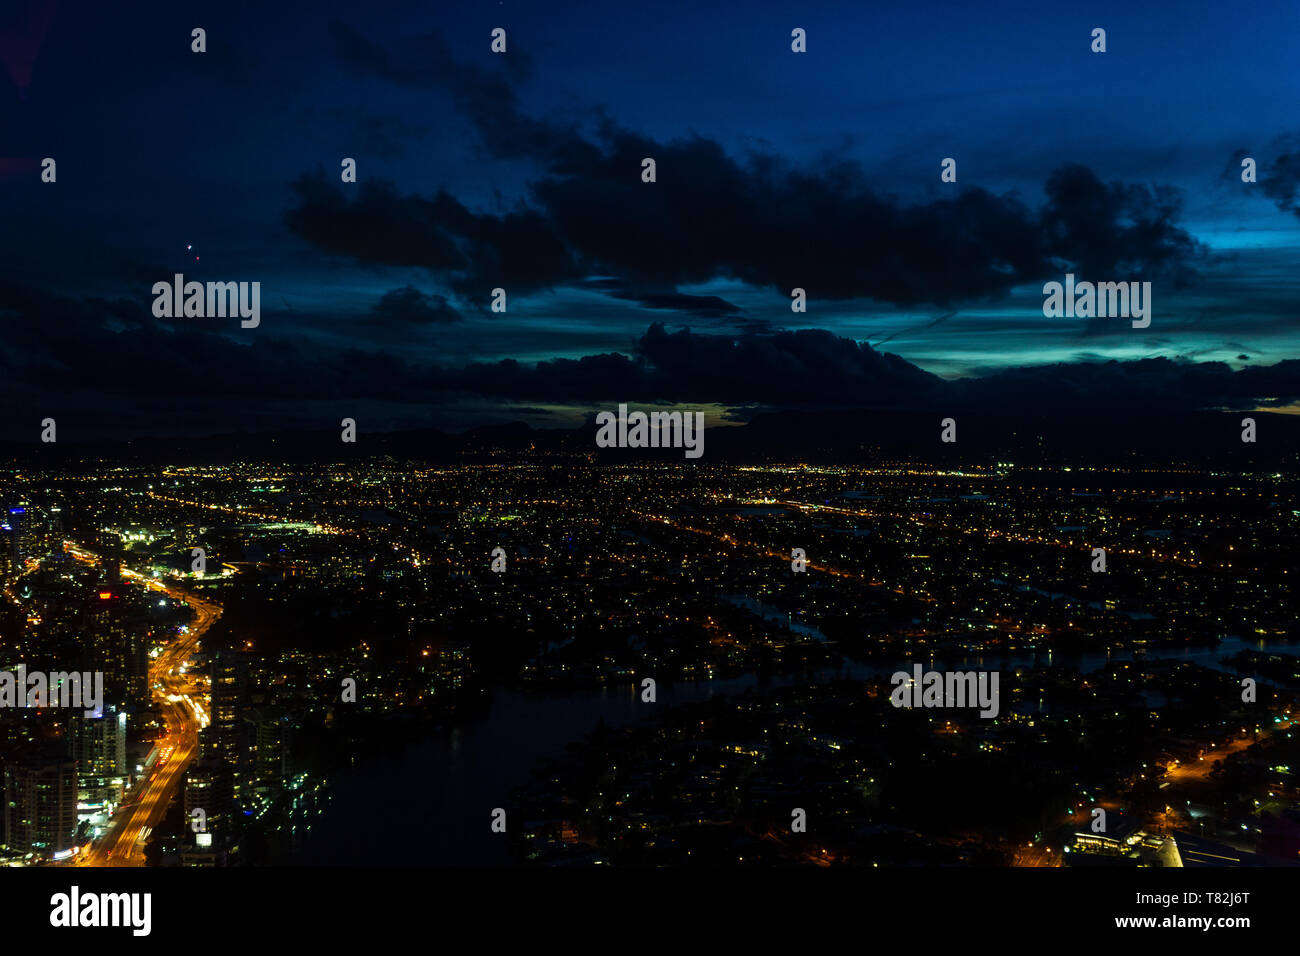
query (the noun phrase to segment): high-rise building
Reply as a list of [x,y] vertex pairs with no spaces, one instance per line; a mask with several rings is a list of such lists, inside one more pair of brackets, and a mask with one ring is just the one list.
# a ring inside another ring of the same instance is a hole
[[226,762],[234,771],[234,798],[237,803],[242,800],[248,785],[247,777],[251,769],[250,725],[243,719],[248,706],[249,662],[248,655],[237,651],[222,651],[213,655],[210,662],[211,685],[210,724],[203,732],[202,752],[204,756],[218,758]]
[[260,707],[249,714],[248,719],[253,728],[254,754],[252,773],[254,789],[266,799],[274,799],[282,790],[287,772],[287,719]]
[[77,762],[79,801],[83,812],[102,813],[106,805],[119,803],[129,776],[126,753],[127,714],[112,705],[107,705],[102,717],[87,717],[78,712],[70,715],[68,736],[72,758]]
[[9,535],[10,562],[12,570],[16,572],[21,571],[28,549],[27,532],[27,508],[21,506],[8,509],[7,523],[10,530]]
[[77,826],[77,784],[76,763],[61,756],[44,756],[32,755],[26,759],[7,762],[4,771],[4,841],[9,850],[36,853],[49,856],[72,847]]
[[0,580],[7,578],[12,574],[16,574],[18,570],[13,563],[13,531],[5,516],[0,515],[4,520],[0,521]]
[[[186,824],[193,834],[192,846],[208,849],[222,849],[231,833],[234,795],[232,767],[224,761],[213,757],[194,761],[186,771],[183,800]],[[195,832],[193,828],[194,810],[203,810],[203,832]]]
[[131,605],[118,588],[101,587],[90,593],[84,605],[81,626],[89,670],[103,670],[105,677],[105,695],[107,701],[147,706],[151,699],[148,679],[149,663],[148,652],[150,643],[148,616],[136,605]]
[[125,556],[125,550],[120,538],[116,535],[106,538],[101,548],[101,567],[105,582],[108,586],[113,587],[121,584],[121,565]]

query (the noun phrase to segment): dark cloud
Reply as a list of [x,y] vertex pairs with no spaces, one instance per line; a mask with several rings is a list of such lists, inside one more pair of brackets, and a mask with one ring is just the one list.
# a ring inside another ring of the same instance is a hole
[[1243,171],[1242,161],[1251,156],[1250,149],[1241,146],[1233,152],[1220,174],[1220,179],[1228,182],[1241,183],[1241,175]]
[[[296,336],[277,335],[265,316],[261,328],[246,332],[205,319],[160,321],[151,319],[148,296],[136,300],[59,297],[12,283],[0,283],[0,317],[8,331],[7,348],[0,351],[0,398],[9,410],[7,433],[23,433],[48,413],[85,423],[87,403],[108,427],[129,435],[146,433],[162,421],[212,421],[226,428],[273,420],[277,409],[310,414],[311,402],[351,408],[387,403],[419,421],[429,409],[471,399],[505,407],[510,403],[601,405],[615,401],[705,403],[728,406],[740,420],[761,409],[874,407],[886,415],[894,411],[965,412],[1014,421],[1121,420],[1202,409],[1277,406],[1300,401],[1300,360],[1233,370],[1224,363],[1191,363],[1160,359],[1078,363],[1010,369],[978,378],[945,381],[896,356],[821,329],[713,335],[652,325],[627,353],[613,352],[527,364],[515,360],[442,366],[413,362],[386,350],[333,347]],[[439,300],[413,289],[395,289],[385,297],[385,310],[417,317],[438,308]]]
[[435,272],[468,268],[468,260],[443,226],[446,208],[455,201],[441,193],[432,200],[414,196],[400,196],[391,183],[380,180],[367,180],[355,185],[356,199],[350,202],[338,186],[320,172],[300,177],[294,184],[299,204],[286,213],[285,220],[291,231],[328,252],[347,254],[362,263],[421,266]]
[[170,404],[206,397],[226,399],[232,411],[264,401],[343,398],[425,402],[436,397],[426,369],[418,369],[392,353],[315,347],[299,337],[275,336],[265,313],[257,330],[239,330],[238,319],[153,319],[147,286],[138,300],[60,297],[13,283],[0,283],[0,310],[10,348],[0,351],[0,392],[9,402],[31,402],[30,395],[61,396],[91,392],[105,405],[137,400]]
[[494,156],[516,159],[544,157],[548,163],[582,165],[594,147],[584,141],[572,126],[535,119],[521,112],[516,87],[533,73],[532,56],[513,43],[508,56],[492,56],[492,70],[473,62],[458,61],[439,33],[428,34],[408,40],[392,50],[382,48],[351,27],[336,20],[328,26],[337,56],[353,70],[407,87],[447,90],[460,110],[473,119],[485,145]]
[[530,364],[508,359],[492,363],[473,363],[461,369],[444,372],[442,380],[447,387],[479,395],[511,400],[565,402],[603,401],[607,396],[628,395],[644,402],[658,398],[654,370],[621,353],[605,353],[574,359],[556,359]]
[[731,404],[759,401],[773,403],[838,403],[896,401],[906,403],[927,392],[937,392],[946,387],[944,381],[892,354],[878,352],[865,344],[818,329],[783,331],[765,335],[704,335],[685,330],[669,334],[661,323],[651,326],[638,344],[638,352],[654,370],[660,396],[680,401],[686,393],[698,395],[692,400]]
[[629,354],[611,353],[527,364],[512,360],[473,364],[462,369],[444,371],[439,378],[450,389],[512,400],[580,402],[625,401],[652,402],[658,401],[733,404],[849,405],[863,402],[909,405],[947,393],[948,384],[902,359],[822,330],[783,331],[763,334],[717,335],[696,333],[688,329],[670,332],[660,323],[650,327]]
[[381,321],[424,325],[455,322],[461,319],[461,315],[448,302],[445,297],[435,294],[426,294],[411,286],[387,292],[372,309],[372,314]]
[[1045,421],[1118,420],[1207,409],[1286,405],[1300,400],[1300,360],[1287,360],[1268,367],[1253,367],[1234,371],[1223,362],[1190,363],[1158,358],[1133,361],[1086,362],[1008,369],[985,377],[953,383],[964,400],[984,413],[1002,415],[1013,421],[1035,418]]
[[[473,63],[458,63],[441,35],[436,32],[407,37],[387,47],[374,43],[358,30],[338,20],[332,20],[327,27],[335,55],[349,67],[362,74],[374,76],[405,86],[420,88],[444,87],[470,100],[486,101],[494,98],[512,110],[516,102],[513,84],[525,79],[533,73],[533,60],[530,54],[517,43],[512,43],[509,56],[492,55],[491,59],[496,69],[491,71]],[[489,49],[484,36],[484,50]]]
[[1009,369],[982,377],[947,382],[896,356],[818,329],[732,336],[668,331],[658,323],[650,327],[630,355],[615,353],[529,364],[512,360],[474,365],[443,375],[448,388],[514,400],[716,403],[736,407],[739,417],[748,417],[756,407],[876,407],[893,410],[963,411],[1013,421],[1105,421],[1174,414],[1203,409],[1278,406],[1300,401],[1300,360],[1234,371],[1224,363],[1190,363],[1161,358],[1127,362],[1089,361]]
[[1266,172],[1259,176],[1259,185],[1265,195],[1272,199],[1279,209],[1300,216],[1300,207],[1297,203],[1297,194],[1300,190],[1300,152],[1288,152],[1280,155],[1274,160]]
[[1275,137],[1262,153],[1274,155],[1272,159],[1240,148],[1233,153],[1223,173],[1225,179],[1240,179],[1242,159],[1249,155],[1254,155],[1257,161],[1257,187],[1281,210],[1300,217],[1300,134],[1290,133]]
[[1076,416],[1097,413],[1168,411],[1262,404],[1278,405],[1300,400],[1300,360],[1233,372],[1225,363],[1185,363],[1162,358],[1128,362],[1094,361],[1010,369],[987,376],[948,382],[920,369],[901,358],[819,329],[730,336],[668,331],[659,323],[648,328],[631,356],[612,354],[526,365],[511,361],[470,367],[456,383],[458,388],[512,398],[549,397],[580,401],[611,400],[706,402],[734,405],[884,405],[892,407],[940,408],[956,400],[963,407],[1020,418],[1026,414]]
[[706,296],[685,294],[676,292],[639,292],[630,290],[616,296],[637,302],[646,308],[661,310],[675,310],[703,317],[722,317],[738,314],[740,310],[737,306],[717,296]]
[[1207,251],[1176,223],[1182,207],[1181,193],[1173,188],[1101,182],[1091,171],[1079,165],[1067,165],[1051,173],[1045,187],[1048,199],[1040,215],[1044,250],[1078,270],[1086,278],[1111,281],[1140,277],[1147,280],[1169,277],[1178,285],[1186,284],[1192,276],[1192,264]]
[[[973,189],[954,199],[907,207],[873,194],[861,169],[851,163],[813,173],[792,169],[772,156],[756,155],[743,162],[726,155],[718,143],[698,137],[659,143],[624,131],[607,130],[606,148],[589,165],[568,175],[546,177],[533,184],[534,199],[579,258],[594,271],[620,276],[632,284],[671,287],[727,276],[788,296],[793,288],[804,288],[811,299],[873,298],[899,304],[993,297],[1048,266],[1036,248],[1033,218],[1019,203]],[[657,160],[657,183],[642,183],[639,176],[643,157]]]
[[614,298],[635,302],[648,309],[677,311],[701,317],[721,318],[740,314],[742,310],[736,305],[718,296],[685,294],[672,290],[651,290],[630,288],[619,279],[590,279],[581,283],[581,287],[600,291]]
[[[400,83],[444,87],[471,121],[489,152],[498,159],[529,159],[543,172],[530,186],[531,205],[499,216],[471,213],[443,192],[431,200],[372,191],[353,204],[325,203],[319,191],[299,190],[303,204],[288,216],[293,231],[318,245],[370,260],[451,270],[453,288],[483,296],[482,284],[541,289],[592,274],[612,276],[628,290],[651,289],[658,298],[630,297],[651,307],[697,312],[700,302],[673,296],[679,286],[728,277],[787,296],[798,286],[814,301],[868,298],[905,306],[996,300],[1016,285],[1072,270],[1100,280],[1169,278],[1185,284],[1204,249],[1176,223],[1182,204],[1173,188],[1102,182],[1087,168],[1071,164],[1054,171],[1045,183],[1046,203],[1037,212],[1012,196],[964,187],[948,198],[909,204],[882,193],[857,163],[842,161],[811,170],[796,169],[768,152],[733,158],[717,142],[697,135],[662,142],[623,128],[601,113],[590,136],[573,126],[524,116],[514,88],[520,77],[453,60],[439,37],[423,38],[418,47],[432,58],[404,66],[349,27],[333,25],[339,56],[356,69]],[[657,182],[641,182],[642,160],[655,159]],[[334,211],[334,216],[314,215],[307,201]],[[381,223],[391,216],[395,228],[384,234]]]
[[422,267],[445,279],[453,288],[486,305],[491,288],[504,287],[509,292],[532,291],[579,278],[579,272],[566,248],[542,214],[524,207],[498,216],[474,213],[443,190],[430,199],[412,195],[401,196],[390,182],[375,179],[351,186],[331,182],[323,172],[302,177],[293,185],[299,203],[284,215],[289,230],[321,249],[350,256],[361,263]]
[[679,402],[741,404],[851,405],[861,403],[914,404],[947,392],[945,382],[898,357],[819,329],[730,336],[702,334],[685,329],[673,333],[656,323],[641,337],[631,355],[615,353],[549,361],[528,365],[512,360],[476,364],[443,377],[450,388],[515,400]]

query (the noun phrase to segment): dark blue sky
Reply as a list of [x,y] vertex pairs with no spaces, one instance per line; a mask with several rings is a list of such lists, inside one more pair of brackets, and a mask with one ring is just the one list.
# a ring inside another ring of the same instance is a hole
[[[1294,3],[812,4],[220,3],[113,6],[20,1],[0,15],[0,321],[7,437],[34,438],[24,415],[64,414],[74,436],[321,427],[351,413],[372,428],[466,425],[515,418],[563,424],[618,401],[665,401],[735,410],[786,404],[925,403],[952,382],[1026,366],[1168,359],[1131,366],[1194,405],[1294,403],[1297,288],[1300,77],[1294,50],[1300,12]],[[1042,284],[1070,269],[1096,281],[1152,280],[1153,323],[1044,318]],[[151,286],[178,271],[188,279],[261,282],[263,319],[256,330],[221,319],[154,319]],[[1191,363],[1213,362],[1217,391],[1184,374]],[[1240,182],[1239,156],[1258,159],[1259,183]],[[486,310],[494,286],[509,292],[505,316]],[[341,158],[358,160],[358,184],[339,183]],[[790,312],[789,288],[807,288],[808,313]],[[640,182],[641,157],[658,160],[658,183]],[[57,159],[57,184],[39,182],[43,156]],[[508,30],[508,53],[490,53],[490,31]],[[940,183],[940,161],[957,159],[958,183]],[[190,29],[206,28],[208,52],[190,52]],[[808,53],[790,52],[792,28],[807,30]],[[1092,28],[1107,30],[1107,53],[1090,52]]]

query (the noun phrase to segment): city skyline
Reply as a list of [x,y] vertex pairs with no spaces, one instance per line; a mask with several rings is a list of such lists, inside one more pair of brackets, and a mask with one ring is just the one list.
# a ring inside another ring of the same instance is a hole
[[[1131,866],[1293,865],[1300,848],[1293,773],[1296,667],[1294,472],[1171,465],[1105,466],[889,460],[856,464],[727,465],[670,460],[600,464],[587,456],[486,446],[453,465],[381,456],[323,465],[271,461],[172,466],[105,460],[23,470],[0,486],[11,507],[1,537],[0,671],[102,670],[102,716],[0,705],[0,755],[17,795],[33,780],[63,780],[57,819],[49,795],[28,797],[36,830],[7,815],[4,859],[62,866],[406,865],[413,825],[433,866],[720,864],[1061,866],[1068,863]],[[374,820],[375,794],[396,792],[395,812]],[[628,797],[610,803],[606,774],[616,774]]]

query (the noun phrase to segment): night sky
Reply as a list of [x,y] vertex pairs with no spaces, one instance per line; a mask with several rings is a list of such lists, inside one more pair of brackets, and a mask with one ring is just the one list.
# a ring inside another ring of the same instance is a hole
[[[16,2],[0,11],[0,386],[3,438],[37,441],[42,417],[56,417],[61,439],[333,428],[348,415],[365,431],[512,421],[568,427],[620,402],[677,403],[736,421],[766,407],[899,407],[1165,403],[1172,409],[1300,406],[1300,340],[1295,332],[1300,238],[1300,8],[1294,3],[919,4],[512,3],[131,4]],[[1095,281],[1152,281],[1153,321],[1044,318],[1042,285],[1070,271]],[[234,318],[154,318],[152,286],[180,272],[189,280],[261,282],[261,325],[244,330]],[[1258,161],[1258,183],[1241,182],[1241,157]],[[340,182],[342,158],[356,158],[358,183]],[[489,311],[492,288],[507,289],[508,312]],[[790,289],[807,289],[807,313],[791,312]],[[944,157],[957,159],[957,184],[939,181]],[[57,183],[41,183],[41,158],[57,160]],[[641,158],[657,159],[657,183],[641,182]],[[507,53],[490,52],[492,28],[507,30]],[[207,30],[207,53],[190,52],[193,27]],[[1107,30],[1107,53],[1090,51],[1092,28]],[[791,52],[793,28],[807,30],[807,53]]]

